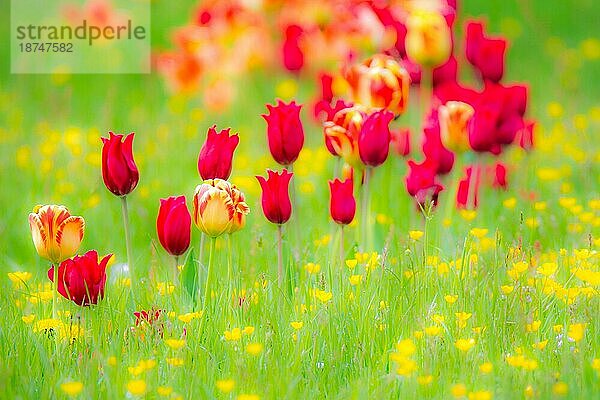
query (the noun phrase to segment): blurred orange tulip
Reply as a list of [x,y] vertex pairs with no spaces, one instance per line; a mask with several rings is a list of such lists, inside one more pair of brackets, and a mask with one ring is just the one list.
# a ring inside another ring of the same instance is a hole
[[444,145],[451,150],[463,152],[470,149],[468,131],[468,124],[474,114],[474,109],[470,104],[459,101],[449,101],[438,108],[441,138]]
[[429,10],[416,10],[411,12],[407,20],[407,33],[405,41],[407,55],[410,60],[424,67],[431,68],[437,67],[447,62],[451,54],[452,48],[452,44],[451,31],[445,18],[439,11]]

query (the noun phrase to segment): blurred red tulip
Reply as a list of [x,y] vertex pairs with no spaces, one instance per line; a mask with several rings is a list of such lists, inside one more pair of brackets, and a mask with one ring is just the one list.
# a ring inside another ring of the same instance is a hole
[[356,202],[353,193],[353,184],[352,179],[347,179],[342,182],[338,179],[329,181],[330,193],[330,213],[331,217],[336,223],[344,225],[350,224],[354,218],[356,209]]
[[292,208],[289,193],[289,184],[293,174],[287,171],[287,169],[283,169],[281,174],[271,170],[267,170],[268,175],[267,179],[261,176],[256,176],[261,186],[262,190],[261,203],[264,215],[272,223],[280,225],[285,223],[291,218]]
[[438,195],[443,190],[443,186],[436,181],[436,171],[437,165],[427,158],[422,163],[418,164],[412,160],[408,161],[409,170],[405,180],[408,193],[420,204],[424,205],[430,201],[434,201],[434,205],[437,204]]
[[116,135],[112,132],[109,132],[109,138],[101,138],[103,143],[102,154],[102,174],[105,185],[111,192],[117,196],[125,196],[134,190],[138,183],[139,177],[139,173],[133,157],[132,148],[132,144],[134,137],[134,133],[128,134],[122,142],[123,135]]
[[506,190],[508,188],[507,175],[507,169],[504,164],[499,162],[495,165],[494,170],[494,176],[493,174],[494,179],[492,185],[495,188]]
[[457,208],[464,209],[476,209],[479,201],[479,178],[477,173],[474,174],[473,167],[466,167],[465,172],[466,176],[460,180],[459,179],[456,201]]
[[391,144],[392,148],[399,156],[404,157],[408,156],[411,150],[411,146],[410,141],[411,133],[409,128],[402,128],[404,129],[394,130],[390,131],[391,135]]
[[[60,294],[66,298],[81,306],[86,306],[92,304],[97,304],[98,300],[103,298],[106,279],[106,266],[112,254],[107,255],[98,261],[98,253],[94,250],[90,250],[82,256],[76,256],[62,262],[58,268],[58,282],[57,289]],[[48,277],[52,282],[54,278],[54,266],[48,270]]]
[[533,149],[534,145],[535,137],[534,139],[534,134],[536,123],[535,121],[526,121],[524,129],[520,130],[519,144],[521,148],[528,151]]
[[422,148],[424,153],[430,164],[435,165],[436,174],[446,174],[450,172],[454,164],[455,157],[453,152],[447,149],[442,142],[441,136],[440,123],[438,116],[438,110],[432,110],[425,123],[423,128],[424,136],[424,140]]
[[358,139],[358,146],[360,158],[365,165],[375,167],[380,165],[386,161],[389,152],[390,136],[389,124],[394,119],[394,114],[385,110],[381,110],[370,114],[364,121]]
[[170,254],[174,256],[178,256],[184,254],[187,250],[190,244],[191,226],[191,216],[187,207],[185,195],[176,197],[170,197],[166,199],[160,199],[160,205],[157,220],[157,232],[159,241],[165,250]]
[[490,38],[485,36],[483,23],[476,21],[472,21],[467,23],[466,32],[466,55],[467,59],[480,73],[483,80],[486,81],[498,82],[503,78],[505,63],[505,54],[507,46],[507,41],[503,38]]
[[239,142],[239,136],[236,134],[230,136],[230,128],[224,129],[217,133],[215,124],[208,130],[206,140],[200,151],[198,161],[198,170],[200,175],[203,180],[219,178],[225,180],[229,179],[232,169],[232,160],[234,152]]
[[291,165],[297,158],[304,144],[304,133],[302,123],[300,119],[300,110],[302,106],[297,104],[293,101],[287,105],[279,99],[276,106],[268,104],[267,107],[269,114],[262,115],[267,123],[267,133],[269,149],[275,161],[284,166]]
[[283,65],[288,71],[297,73],[301,70],[304,64],[304,55],[300,46],[300,42],[303,32],[302,26],[294,25],[290,25],[285,30],[285,37],[282,49],[282,53]]

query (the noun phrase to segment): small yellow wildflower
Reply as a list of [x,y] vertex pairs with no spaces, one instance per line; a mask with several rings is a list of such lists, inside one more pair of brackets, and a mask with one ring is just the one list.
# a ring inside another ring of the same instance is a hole
[[223,393],[229,393],[234,389],[235,385],[235,381],[232,379],[225,379],[223,380],[218,380],[216,381],[216,385],[217,389]]
[[159,386],[157,389],[157,393],[161,396],[165,397],[169,397],[172,393],[173,392],[173,388],[169,386]]
[[567,335],[568,337],[576,342],[578,342],[582,340],[584,336],[585,332],[586,324],[584,323],[579,323],[575,324],[571,324],[568,326]]
[[473,228],[470,230],[470,234],[475,237],[479,239],[480,239],[486,236],[488,232],[488,229],[482,228]]
[[514,286],[510,285],[502,285],[501,288],[502,293],[505,295],[507,295],[513,292],[514,288]]
[[140,396],[144,394],[145,394],[147,386],[145,381],[143,380],[130,380],[127,384],[127,390],[131,395],[136,396]]
[[318,273],[321,269],[321,266],[318,264],[314,264],[316,263],[308,262],[304,267],[305,270],[310,274],[314,274]]
[[475,340],[471,338],[469,339],[458,339],[455,343],[455,347],[464,352],[466,352],[470,350],[475,344]]
[[303,322],[301,321],[294,321],[290,323],[291,327],[296,330],[300,330],[303,326]]
[[70,381],[72,382],[66,382],[61,384],[60,387],[61,389],[67,396],[74,397],[81,393],[83,389],[83,384],[80,382],[74,381]]
[[363,276],[361,275],[353,275],[349,277],[350,284],[353,286],[359,285],[362,281],[363,280]]
[[246,352],[251,355],[256,356],[263,352],[264,347],[261,343],[249,343],[246,347]]
[[458,295],[448,295],[444,296],[445,301],[449,304],[453,304],[457,301],[458,297]]
[[185,346],[186,341],[185,340],[173,339],[167,339],[166,341],[165,339],[165,344],[169,347],[174,350],[178,350]]
[[492,372],[493,370],[493,364],[490,362],[485,362],[479,366],[479,369],[482,374],[488,374]]
[[553,385],[552,391],[555,395],[560,396],[564,396],[568,394],[568,389],[569,389],[567,384],[563,382],[558,382]]
[[433,376],[431,375],[425,375],[421,376],[418,376],[417,379],[417,383],[422,386],[425,386],[431,384],[433,381]]
[[456,399],[464,398],[467,394],[467,388],[464,384],[460,383],[459,383],[452,385],[450,391],[451,395]]
[[409,231],[409,236],[411,240],[418,241],[424,234],[424,232],[419,230],[413,230]]
[[246,335],[250,335],[254,333],[255,329],[253,326],[247,326],[242,330],[242,334]]
[[468,395],[468,399],[471,400],[490,400],[494,397],[493,396],[491,391],[481,390],[482,391],[478,391],[470,392]]
[[356,259],[349,259],[345,261],[346,266],[351,270],[355,268],[358,262],[358,260]]

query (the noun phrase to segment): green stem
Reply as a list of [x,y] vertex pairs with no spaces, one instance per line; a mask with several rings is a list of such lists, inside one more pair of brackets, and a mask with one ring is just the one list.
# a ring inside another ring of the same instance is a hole
[[361,241],[361,246],[364,251],[371,250],[369,247],[370,243],[367,243],[369,236],[369,231],[370,227],[369,222],[369,209],[370,187],[370,182],[371,168],[367,166],[364,173],[364,180],[361,199],[361,230],[362,234]]
[[204,303],[204,307],[206,313],[208,308],[211,297],[210,288],[211,290],[213,262],[215,246],[216,242],[216,238],[211,238],[209,254],[207,277],[205,285],[204,296],[205,296]]
[[53,275],[52,296],[52,317],[53,319],[57,319],[57,312],[58,314],[57,305],[58,283],[58,266],[53,266]]
[[277,245],[278,245],[277,249],[278,265],[278,283],[281,288],[283,285],[283,271],[282,248],[282,243],[283,239],[282,230],[282,225],[278,223],[277,228],[278,238]]
[[133,258],[131,244],[131,232],[129,222],[128,209],[127,200],[126,196],[122,196],[121,201],[123,221],[125,233],[125,238],[127,258],[127,263],[131,284],[130,286],[132,293],[135,293],[134,286],[136,282],[135,277],[133,263]]
[[229,317],[231,317],[232,303],[232,234],[228,234],[227,242],[228,250],[227,248],[228,258],[228,263],[227,286],[228,288],[227,293],[227,304],[226,302]]

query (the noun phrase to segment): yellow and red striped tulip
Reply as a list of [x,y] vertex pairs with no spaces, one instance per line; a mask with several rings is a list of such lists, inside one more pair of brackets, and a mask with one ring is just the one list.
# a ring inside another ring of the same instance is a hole
[[452,42],[451,31],[447,21],[439,11],[433,10],[416,10],[411,12],[407,20],[407,34],[405,40],[406,51],[409,59],[415,63],[428,68],[435,68],[447,62],[450,57],[452,50]]
[[193,201],[193,216],[196,226],[203,232],[211,237],[217,237],[229,231],[233,223],[235,212],[235,208],[232,196],[232,185],[227,181],[220,179],[209,179],[198,185],[195,191]]
[[232,233],[236,232],[240,230],[245,226],[246,220],[246,215],[249,215],[250,209],[245,201],[245,196],[235,185],[231,185],[231,195],[234,207],[234,214],[232,223],[229,229],[228,233]]
[[450,101],[440,106],[438,112],[440,127],[441,138],[444,145],[451,150],[463,152],[470,149],[468,130],[468,124],[474,114],[474,108],[467,103],[459,101]]
[[59,205],[46,205],[35,207],[32,213],[29,214],[29,223],[35,248],[40,256],[50,261],[54,264],[59,264],[63,261],[75,255],[80,245],[84,235],[85,222],[83,218],[79,216],[72,216],[69,212],[66,207]]

